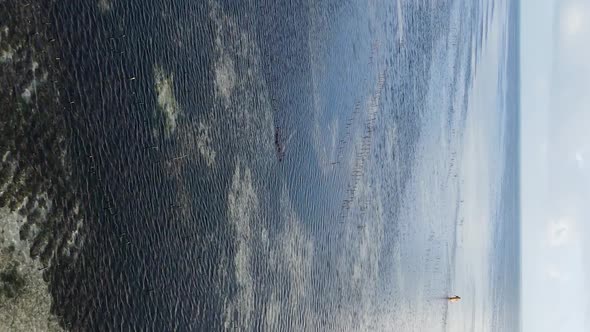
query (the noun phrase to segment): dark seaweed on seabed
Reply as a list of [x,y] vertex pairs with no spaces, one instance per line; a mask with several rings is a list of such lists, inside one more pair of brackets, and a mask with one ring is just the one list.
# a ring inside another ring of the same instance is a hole
[[[54,45],[56,40],[50,15],[53,1],[0,1],[0,48],[3,52],[0,67],[0,207],[18,215],[20,226],[19,236],[21,241],[29,241],[31,258],[40,260],[43,266],[43,279],[51,282],[54,268],[58,266],[64,270],[75,256],[81,240],[77,230],[83,217],[84,206],[80,202],[80,196],[73,183],[65,129],[66,115],[69,104],[60,101],[60,57]],[[0,275],[10,277],[13,264],[1,271]]]

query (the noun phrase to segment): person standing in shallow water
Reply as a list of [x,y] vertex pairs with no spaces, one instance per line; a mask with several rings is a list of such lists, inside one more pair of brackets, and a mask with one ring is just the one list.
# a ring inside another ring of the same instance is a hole
[[451,302],[457,302],[461,300],[461,297],[460,297],[456,295],[455,296],[449,297],[447,297],[448,301]]

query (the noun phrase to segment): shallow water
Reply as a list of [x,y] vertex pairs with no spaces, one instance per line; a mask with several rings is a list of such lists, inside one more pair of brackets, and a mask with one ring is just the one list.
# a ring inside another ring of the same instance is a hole
[[[53,90],[62,111],[65,160],[49,167],[72,170],[64,187],[71,189],[73,200],[47,208],[82,215],[83,222],[43,237],[48,257],[44,277],[49,283],[54,313],[63,327],[79,330],[135,329],[140,330],[393,330],[405,331],[516,330],[518,325],[517,300],[501,304],[502,294],[518,288],[518,268],[511,260],[516,244],[517,205],[506,207],[503,201],[516,191],[517,111],[505,101],[513,96],[512,56],[517,50],[513,42],[515,6],[501,1],[266,1],[247,1],[238,5],[229,1],[97,1],[59,2],[46,13],[55,38],[45,43],[57,53],[48,67],[57,69]],[[48,245],[70,235],[81,238],[68,249],[68,258]],[[449,305],[444,297],[458,293],[465,300]],[[502,286],[497,284],[499,270],[506,277]]]

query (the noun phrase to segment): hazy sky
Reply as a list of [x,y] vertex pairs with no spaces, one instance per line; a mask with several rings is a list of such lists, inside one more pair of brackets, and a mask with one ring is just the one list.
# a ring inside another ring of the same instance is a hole
[[588,304],[590,261],[590,246],[585,239],[590,239],[590,93],[590,0],[521,0],[521,52],[522,170],[521,175],[523,240],[522,275],[523,295],[522,300],[523,326],[525,332],[564,331],[588,331],[590,327]]

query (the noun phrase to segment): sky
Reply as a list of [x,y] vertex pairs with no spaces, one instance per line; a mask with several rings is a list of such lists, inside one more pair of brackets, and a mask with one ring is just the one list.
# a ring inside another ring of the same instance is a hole
[[584,239],[590,239],[590,118],[590,16],[590,0],[521,0],[521,134],[522,150],[521,154],[522,248],[522,308],[523,332],[564,331],[588,331],[590,327],[590,304],[587,297],[590,286],[590,243]]

